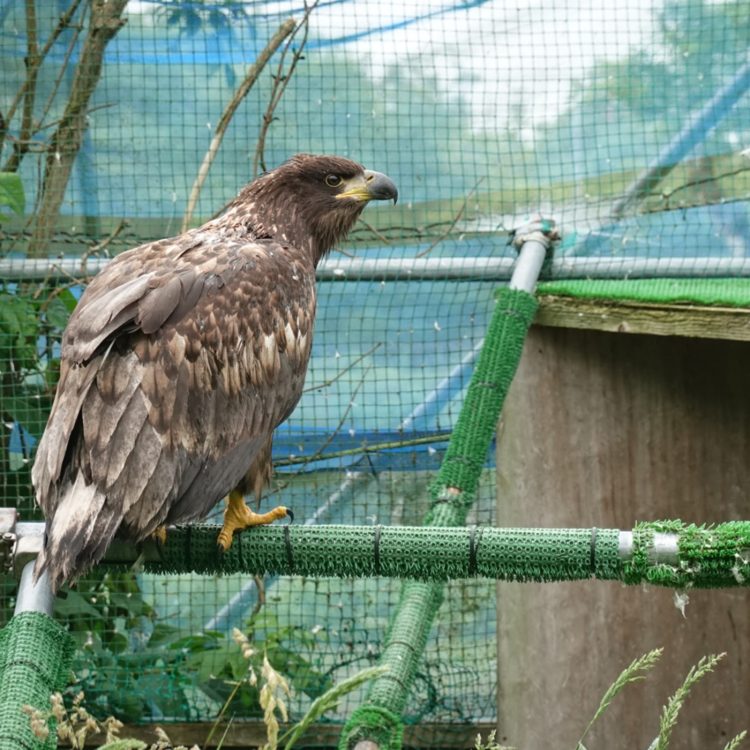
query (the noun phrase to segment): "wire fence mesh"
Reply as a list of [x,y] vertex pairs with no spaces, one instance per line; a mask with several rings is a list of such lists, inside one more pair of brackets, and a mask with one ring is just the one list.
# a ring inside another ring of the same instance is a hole
[[[506,232],[528,212],[542,211],[561,222],[565,238],[559,253],[585,276],[639,275],[747,276],[749,267],[750,13],[746,2],[701,0],[629,3],[565,0],[545,4],[466,1],[321,0],[317,3],[155,0],[11,2],[0,4],[0,247],[5,275],[0,293],[1,502],[36,518],[30,480],[34,448],[43,430],[56,380],[61,332],[86,282],[79,259],[102,259],[151,239],[173,235],[187,224],[212,216],[256,173],[300,151],[343,154],[390,175],[400,188],[399,207],[369,209],[341,252],[381,264],[404,262],[400,280],[372,271],[357,281],[330,274],[320,284],[315,343],[303,401],[275,440],[275,489],[305,522],[418,523],[427,509],[426,486],[442,455],[491,311],[496,280],[482,272],[498,259],[513,260]],[[229,633],[234,626],[254,635],[296,689],[296,714],[334,681],[377,659],[398,591],[397,582],[281,579],[258,582],[235,578],[155,577],[124,573],[94,574],[58,602],[58,612],[78,639],[75,676],[97,711],[134,721],[210,719],[247,669]],[[495,718],[495,588],[484,582],[451,583],[418,679],[409,719],[443,723]],[[289,16],[298,20],[227,121],[222,117]],[[473,522],[492,523],[495,485],[490,455]],[[407,272],[413,258],[450,261],[452,279]],[[233,699],[232,711],[244,717],[258,714],[257,690],[247,684]],[[12,610],[14,582],[5,578],[0,593],[3,622]],[[201,186],[195,187],[200,167],[218,137],[223,137]],[[110,37],[94,33],[106,15]],[[474,277],[459,271],[473,262]],[[42,272],[28,271],[41,258]]]

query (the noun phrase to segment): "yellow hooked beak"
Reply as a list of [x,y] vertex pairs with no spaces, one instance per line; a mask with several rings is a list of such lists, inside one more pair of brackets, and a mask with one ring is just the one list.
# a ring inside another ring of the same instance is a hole
[[366,169],[363,173],[341,183],[341,190],[335,198],[342,199],[350,198],[365,202],[372,200],[393,200],[394,204],[398,201],[398,190],[392,180],[384,174]]

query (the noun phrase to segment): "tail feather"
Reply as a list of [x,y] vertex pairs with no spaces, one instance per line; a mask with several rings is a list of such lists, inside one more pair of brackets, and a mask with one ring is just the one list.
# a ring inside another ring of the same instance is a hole
[[106,496],[93,484],[87,484],[82,473],[78,473],[74,481],[66,483],[58,490],[59,496],[53,517],[48,520],[43,551],[37,558],[34,571],[35,580],[47,569],[53,594],[65,583],[71,583],[100,560],[119,527],[120,519],[107,507]]

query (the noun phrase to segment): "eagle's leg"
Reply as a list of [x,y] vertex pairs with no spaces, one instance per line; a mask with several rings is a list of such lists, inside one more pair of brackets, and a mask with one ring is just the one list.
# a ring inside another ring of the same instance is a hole
[[254,513],[245,503],[243,493],[235,488],[229,495],[222,528],[218,536],[217,543],[225,552],[229,549],[235,532],[254,526],[268,524],[287,516],[293,519],[293,514],[291,510],[283,506],[278,506],[263,514]]

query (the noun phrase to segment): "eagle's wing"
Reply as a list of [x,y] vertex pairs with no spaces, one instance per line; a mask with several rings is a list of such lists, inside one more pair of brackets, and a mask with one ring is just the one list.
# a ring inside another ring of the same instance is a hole
[[299,398],[308,361],[315,308],[314,268],[300,253],[271,241],[244,243],[192,232],[175,240],[156,242],[118,256],[90,285],[71,318],[63,340],[60,382],[48,423],[38,449],[32,477],[39,502],[48,521],[46,554],[38,563],[38,571],[49,567],[53,584],[77,574],[101,557],[119,527],[142,539],[161,524],[198,519],[239,482],[250,466],[269,448],[273,429],[291,413]]

